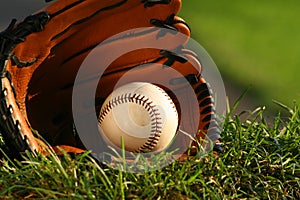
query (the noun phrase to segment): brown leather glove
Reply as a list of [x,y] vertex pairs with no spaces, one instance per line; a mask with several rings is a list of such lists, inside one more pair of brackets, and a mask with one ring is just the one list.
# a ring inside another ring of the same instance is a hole
[[[61,148],[69,152],[81,153],[86,149],[84,145],[75,133],[72,112],[72,94],[75,78],[80,67],[90,52],[98,45],[105,42],[102,46],[106,45],[111,49],[121,48],[125,44],[146,43],[155,39],[163,42],[161,49],[150,48],[134,50],[119,57],[106,68],[100,79],[97,90],[95,110],[98,114],[104,99],[113,91],[115,85],[125,74],[130,77],[127,82],[134,81],[152,82],[150,78],[154,76],[160,81],[161,85],[174,99],[180,114],[180,129],[184,132],[192,133],[197,141],[211,131],[210,136],[215,142],[221,138],[217,123],[212,125],[215,121],[213,101],[208,87],[201,74],[201,66],[195,53],[184,48],[190,35],[190,30],[184,20],[175,15],[179,12],[181,5],[181,0],[115,0],[108,1],[90,0],[83,1],[77,0],[57,0],[42,10],[17,24],[13,21],[9,27],[0,34],[1,102],[0,112],[2,116],[0,127],[5,142],[15,154],[28,150],[45,154],[48,150],[48,145],[38,139],[32,129],[36,130],[54,149]],[[189,146],[192,140],[179,131],[174,145],[180,145]],[[179,92],[181,97],[191,95],[196,97],[199,107],[195,110],[190,100],[177,98],[172,92]],[[132,33],[118,36],[110,40],[111,36],[136,28]],[[199,147],[196,141],[193,146]],[[177,37],[183,34],[187,37]]]

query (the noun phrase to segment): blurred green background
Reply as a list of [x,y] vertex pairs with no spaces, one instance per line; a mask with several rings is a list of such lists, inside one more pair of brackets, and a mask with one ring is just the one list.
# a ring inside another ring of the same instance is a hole
[[185,0],[180,15],[190,24],[192,31],[192,37],[202,45],[209,53],[217,65],[224,79],[227,93],[231,104],[251,85],[251,89],[240,105],[240,109],[252,109],[259,106],[266,105],[268,111],[273,114],[280,110],[279,106],[275,105],[271,100],[277,100],[289,106],[293,106],[294,101],[299,102],[300,98],[300,80],[299,82],[300,66],[300,1],[264,0],[266,1],[256,0],[247,1],[229,0],[212,0],[208,1],[192,0]]
[[[300,72],[300,1],[292,0],[285,1],[279,0],[253,0],[249,1],[227,0],[212,0],[208,1],[194,0],[183,0],[183,5],[180,15],[188,22],[192,29],[192,37],[202,45],[211,56],[217,65],[225,82],[226,90],[231,104],[251,85],[252,87],[240,104],[239,110],[253,109],[259,106],[266,105],[270,114],[274,115],[281,109],[271,101],[276,100],[292,107],[294,101],[300,102],[300,82],[298,79]],[[1,0],[0,5],[0,26],[3,30],[13,17],[21,19],[42,7],[46,5],[43,0]]]

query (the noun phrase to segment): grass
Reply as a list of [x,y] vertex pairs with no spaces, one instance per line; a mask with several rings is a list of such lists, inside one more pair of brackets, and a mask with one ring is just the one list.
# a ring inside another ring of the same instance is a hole
[[54,154],[47,157],[33,157],[31,153],[24,154],[24,161],[12,161],[4,156],[1,160],[0,177],[0,196],[5,199],[48,198],[54,199],[58,198],[67,199],[236,199],[240,198],[267,199],[300,199],[300,125],[300,110],[297,104],[292,109],[282,105],[290,114],[290,118],[283,121],[279,115],[273,125],[268,125],[263,116],[264,108],[259,108],[254,111],[240,113],[248,118],[244,122],[240,121],[240,116],[228,116],[223,127],[224,153],[217,156],[210,154],[204,157],[190,159],[183,161],[177,161],[159,170],[142,173],[131,173],[100,166],[87,154],[77,155],[65,155],[59,158]]
[[300,100],[300,82],[298,78],[300,71],[299,67],[300,63],[299,57],[300,27],[299,1],[289,1],[289,2],[277,0],[271,1],[261,1],[257,0],[249,1],[240,1],[236,0],[228,1],[222,1],[216,0],[206,1],[190,0],[188,1],[183,1],[183,6],[180,14],[190,25],[192,29],[192,37],[198,41],[209,53],[216,63],[225,81],[230,83],[227,90],[231,90],[230,85],[237,85],[243,89],[251,85],[256,100],[259,105],[265,105],[276,109],[271,100],[275,99],[289,105],[291,99]]

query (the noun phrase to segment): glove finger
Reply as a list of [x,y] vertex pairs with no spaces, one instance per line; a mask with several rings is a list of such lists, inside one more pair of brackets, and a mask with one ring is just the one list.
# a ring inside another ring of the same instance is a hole
[[[173,27],[173,23],[177,22],[176,24],[184,34],[189,35],[189,31],[188,27],[184,24],[174,20],[174,16],[172,14],[175,10],[166,10],[167,8],[171,8],[176,7],[171,5],[168,6],[164,5],[158,5],[148,8],[144,8],[143,4],[139,4],[139,5],[127,10],[123,10],[119,12],[114,10],[110,15],[104,17],[99,15],[94,18],[96,19],[91,19],[87,22],[80,24],[71,30],[76,33],[69,36],[64,36],[63,39],[59,39],[56,43],[57,43],[52,49],[52,51],[55,51],[56,59],[55,57],[57,63],[64,61],[72,56],[76,56],[84,51],[88,51],[92,48],[106,39],[112,36],[121,32],[137,28],[153,26],[156,26],[164,28],[170,28],[176,30],[176,27]],[[158,24],[152,23],[154,19],[159,22]],[[138,16],[136,20],[131,19],[136,16]],[[68,49],[68,53],[66,55],[66,49]],[[168,18],[171,14],[172,16],[170,19]]]
[[[143,3],[139,0],[134,0],[129,2],[120,0],[108,1],[98,1],[94,0],[82,1],[76,1],[63,7],[60,5],[69,2],[60,0],[55,2],[47,8],[43,10],[49,12],[51,18],[42,32],[33,34],[27,37],[25,42],[21,44],[16,48],[15,53],[22,60],[31,60],[38,57],[41,62],[51,51],[53,51],[61,48],[64,54],[60,56],[66,55],[66,49],[68,49],[67,55],[71,55],[97,44],[107,38],[120,32],[134,28],[153,26],[151,23],[151,19],[155,19],[163,21],[170,15],[179,11],[181,4],[181,0],[173,0],[168,4],[157,4],[151,7],[145,7]],[[60,54],[55,51],[55,55]],[[30,52],[30,54],[23,53],[25,52]],[[44,45],[40,45],[41,41]]]
[[[176,53],[178,50],[178,54],[182,54],[181,49],[177,50],[176,49],[186,42],[188,38],[180,34],[176,34],[172,31],[156,29],[154,28],[152,32],[145,34],[139,35],[136,31],[136,36],[130,37],[124,39],[116,40],[116,42],[112,42],[107,45],[108,49],[104,46],[99,49],[98,55],[105,55],[110,56],[110,52],[114,50],[117,51],[117,49],[121,48],[125,49],[130,46],[131,47],[127,49],[135,49],[127,53],[114,60],[106,70],[104,74],[109,73],[114,73],[120,71],[127,70],[135,66],[146,63],[154,62],[163,63],[167,60],[160,60],[164,58],[172,60],[178,58],[181,56],[182,60],[187,59],[183,55],[179,55],[175,58],[171,58],[171,54],[169,59],[162,54],[164,52],[171,52],[172,50]],[[159,37],[163,31],[164,36]],[[200,65],[198,62],[196,66]],[[192,57],[191,60],[195,60]],[[154,48],[156,46],[159,48]],[[160,49],[163,48],[164,50]],[[155,45],[152,44],[155,43]]]

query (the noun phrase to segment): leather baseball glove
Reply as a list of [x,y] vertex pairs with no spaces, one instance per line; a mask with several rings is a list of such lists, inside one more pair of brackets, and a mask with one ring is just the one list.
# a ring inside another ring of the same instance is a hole
[[[0,110],[1,114],[0,125],[0,130],[6,144],[16,157],[27,149],[36,153],[47,154],[50,145],[57,151],[62,149],[68,152],[81,153],[87,149],[74,129],[74,122],[72,112],[72,94],[77,73],[84,61],[94,48],[101,45],[99,57],[104,60],[109,54],[109,50],[115,50],[120,49],[129,44],[133,45],[141,43],[150,44],[154,39],[160,42],[161,48],[146,48],[133,50],[124,54],[117,58],[105,68],[99,64],[99,69],[104,71],[97,80],[87,78],[86,88],[90,82],[99,81],[95,98],[94,110],[98,115],[102,104],[107,96],[112,92],[115,86],[125,75],[129,78],[122,82],[138,81],[153,82],[153,76],[157,79],[159,83],[174,99],[180,115],[180,127],[174,144],[179,145],[199,147],[200,138],[209,137],[215,144],[215,150],[219,150],[220,131],[214,115],[214,104],[209,86],[201,75],[201,65],[195,53],[190,50],[184,48],[190,35],[190,29],[183,19],[176,16],[181,6],[181,0],[112,0],[108,1],[90,0],[56,0],[42,10],[28,17],[18,24],[14,19],[5,31],[0,33],[0,59],[1,79]],[[196,97],[197,108],[192,107],[189,95]],[[194,138],[187,137],[184,133],[190,133]],[[117,35],[127,30],[133,30],[123,34]],[[78,109],[91,109],[84,106]],[[183,34],[187,37],[177,37]],[[40,140],[38,133],[44,140]],[[93,73],[98,73],[96,68]]]

